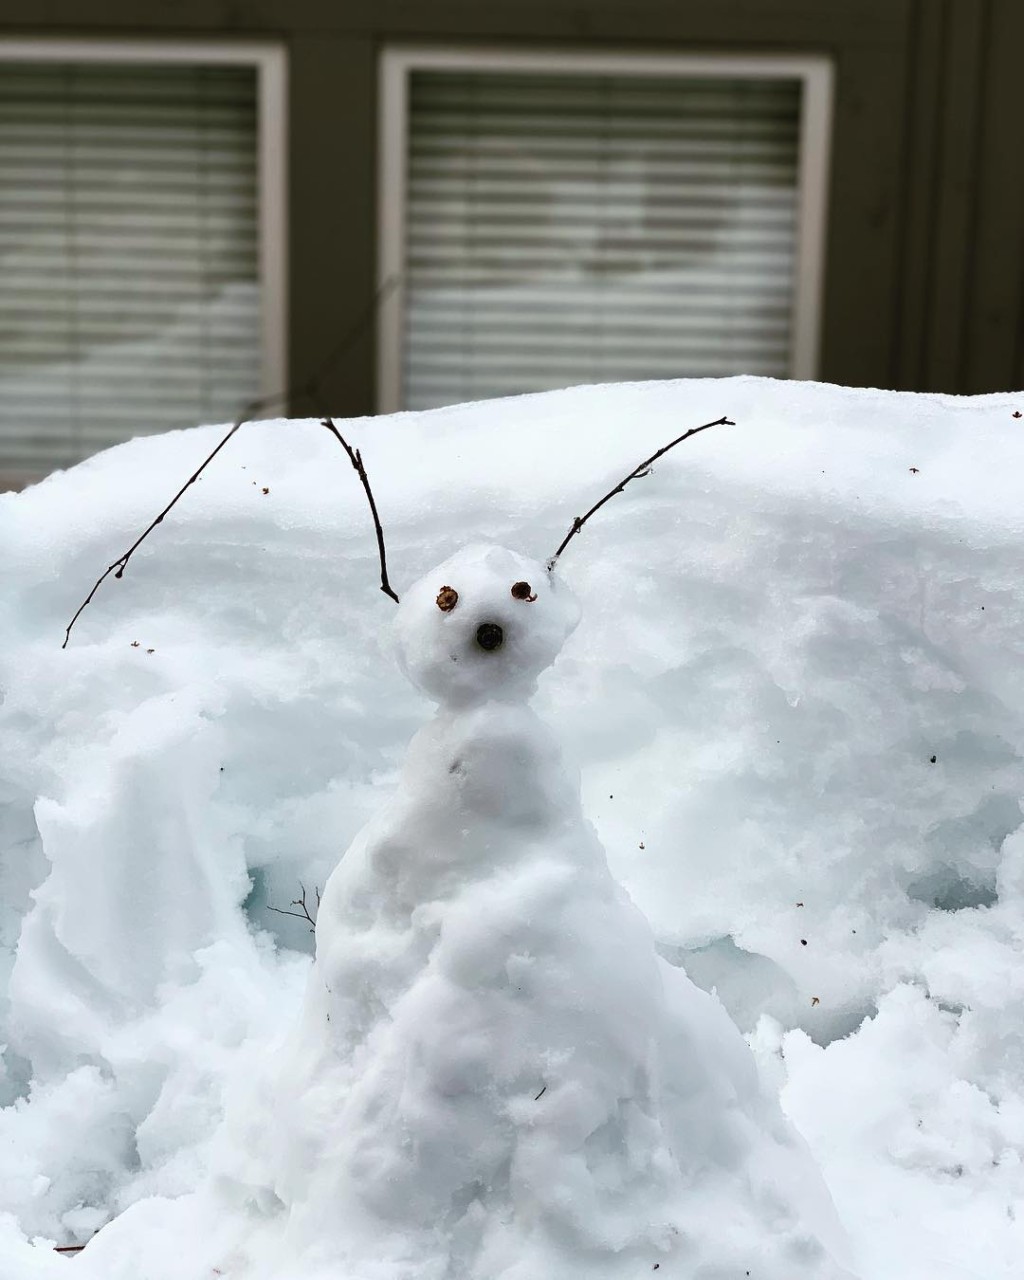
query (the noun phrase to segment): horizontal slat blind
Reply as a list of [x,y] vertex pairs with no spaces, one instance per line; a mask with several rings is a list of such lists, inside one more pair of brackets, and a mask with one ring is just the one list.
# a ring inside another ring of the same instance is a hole
[[132,436],[232,417],[259,389],[260,303],[258,272],[256,69],[244,67],[18,63],[0,63],[0,473],[12,477],[41,474]]
[[406,227],[406,306],[403,357],[404,402],[413,409],[585,382],[747,373],[786,376],[790,370],[801,90],[800,80],[421,70],[410,74]]

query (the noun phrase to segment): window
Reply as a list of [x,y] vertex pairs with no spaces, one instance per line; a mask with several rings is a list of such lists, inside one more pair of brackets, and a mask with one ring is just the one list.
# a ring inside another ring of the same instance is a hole
[[18,484],[136,435],[230,418],[267,385],[283,386],[283,58],[265,49],[0,42],[0,481]]
[[650,57],[392,49],[383,54],[381,117],[381,273],[400,277],[402,306],[381,309],[378,384],[380,409],[417,408],[587,382],[745,373],[810,378],[816,370],[831,84],[831,66],[821,58]]

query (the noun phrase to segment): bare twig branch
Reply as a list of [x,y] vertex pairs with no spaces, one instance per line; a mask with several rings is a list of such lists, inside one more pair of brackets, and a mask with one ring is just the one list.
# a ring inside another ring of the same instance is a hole
[[[245,405],[227,433],[159,514],[128,549],[101,574],[67,626],[62,649],[67,647],[72,629],[103,583],[112,574],[120,580],[131,558],[140,545],[163,520],[192,484],[198,480],[206,468],[242,426],[264,410],[281,403],[286,403],[300,396],[319,402],[321,383],[362,335],[379,308],[399,284],[398,276],[390,276],[379,288],[371,301],[310,378],[271,395],[253,400]],[[397,602],[398,598],[386,584],[382,530],[364,472],[357,466],[371,505],[382,563],[382,589]]]
[[67,647],[71,631],[81,614],[92,600],[100,586],[112,572],[117,579],[121,578],[133,554],[155,527],[159,525],[190,486],[198,480],[206,467],[241,427],[256,412],[267,406],[267,401],[257,401],[247,406],[228,432],[198,468],[157,516],[122,556],[109,565],[100,576],[68,624],[61,648]]
[[[305,920],[311,925],[310,932],[315,932],[316,916],[310,914],[306,901],[306,890],[300,881],[301,898],[291,901],[290,906],[301,908],[297,911],[277,908],[268,904],[267,910]],[[315,885],[314,889],[317,909],[319,911],[321,896],[319,887]]]
[[623,480],[607,493],[582,517],[575,517],[565,537],[554,554],[547,562],[547,568],[549,572],[553,570],[560,556],[570,541],[590,518],[615,495],[621,492],[630,481],[650,474],[653,463],[677,445],[699,433],[719,425],[736,425],[729,418],[724,417],[691,429],[660,449],[633,469]]
[[334,435],[344,448],[353,467],[357,472],[367,498],[374,524],[377,542],[381,573],[381,581],[380,590],[398,603],[400,599],[389,584],[387,572],[385,547],[383,531],[370,485],[362,460],[360,451],[352,448],[340,433],[330,417],[324,417],[321,424]]

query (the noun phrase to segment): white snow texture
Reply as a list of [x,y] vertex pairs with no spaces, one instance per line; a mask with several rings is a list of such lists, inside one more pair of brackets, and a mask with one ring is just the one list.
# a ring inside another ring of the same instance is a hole
[[255,1116],[274,1119],[264,1184],[241,1195],[283,1205],[279,1230],[258,1232],[238,1273],[437,1278],[627,1277],[658,1266],[667,1276],[737,1276],[753,1266],[765,1279],[839,1275],[815,1235],[816,1223],[837,1241],[828,1198],[808,1154],[760,1089],[752,1054],[718,1002],[658,958],[648,924],[615,882],[550,735],[526,701],[539,672],[554,658],[577,617],[571,601],[541,565],[498,547],[476,546],[455,555],[405,594],[395,630],[404,668],[441,703],[436,718],[415,735],[392,803],[356,840],[327,882],[317,920],[316,957],[301,1022],[265,1096],[243,1106],[246,1127]]
[[[159,508],[168,473],[189,474],[214,429],[136,440],[0,503],[3,608],[0,614],[0,940],[9,967],[0,1150],[0,1278],[52,1277],[70,1266],[88,1280],[543,1280],[661,1275],[703,1280],[860,1276],[864,1280],[1004,1280],[1019,1267],[1024,1107],[1021,1021],[1024,866],[1019,477],[1024,445],[1013,396],[961,400],[737,379],[593,388],[344,425],[365,456],[385,523],[398,610],[377,591],[372,529],[336,444],[310,423],[252,426],[147,543],[121,582],[107,581],[61,653],[62,628],[94,576]],[[668,438],[725,412],[738,421],[690,441],[601,510],[548,576],[542,558],[578,513]],[[323,884],[313,963],[304,922],[269,912],[297,895]],[[583,799],[560,759],[563,744],[582,765]],[[432,713],[395,672],[392,654],[437,710]],[[408,590],[408,576],[467,543]],[[91,1241],[72,1263],[51,1246]]]

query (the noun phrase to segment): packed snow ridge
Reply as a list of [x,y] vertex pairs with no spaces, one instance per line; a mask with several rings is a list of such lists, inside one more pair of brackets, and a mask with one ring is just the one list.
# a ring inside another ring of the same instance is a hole
[[[167,470],[191,471],[205,440],[186,432],[128,444],[0,504],[5,560],[0,635],[2,941],[10,958],[0,1170],[0,1276],[129,1280],[542,1280],[661,1275],[700,1280],[859,1276],[864,1280],[1009,1280],[1019,1260],[1024,1108],[1020,1023],[1024,832],[1018,799],[1024,746],[1018,473],[1024,451],[1011,396],[962,401],[743,380],[593,388],[345,426],[366,457],[387,531],[398,610],[376,591],[372,531],[334,443],[308,423],[261,424],[87,612],[65,654],[62,628],[94,576],[158,509]],[[685,446],[608,505],[549,575],[542,562],[576,513],[682,428],[726,414],[738,422]],[[312,961],[303,922],[267,910],[286,906],[300,883],[323,886]],[[392,648],[423,699],[393,673]],[[86,1243],[73,1262],[52,1248]]]

